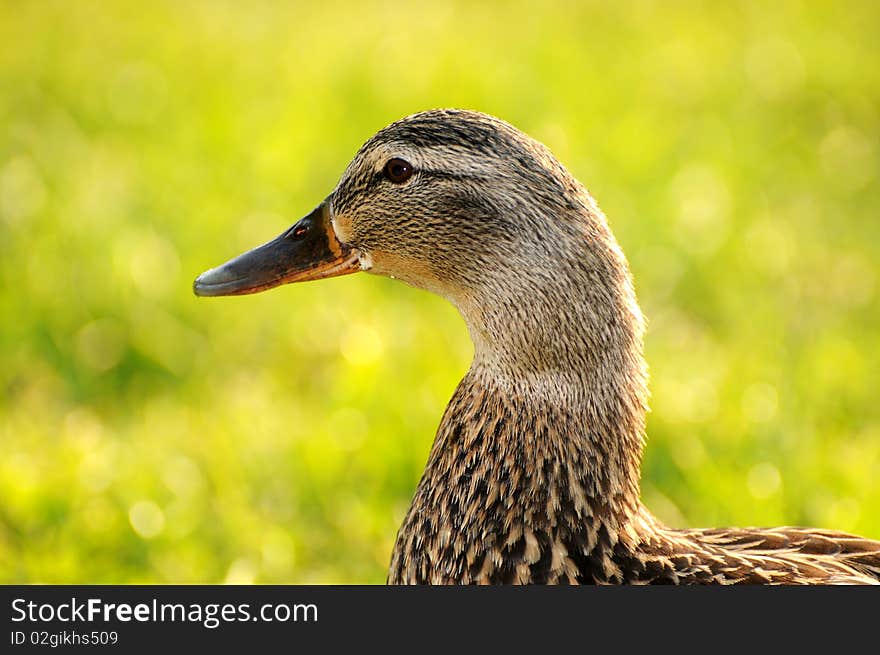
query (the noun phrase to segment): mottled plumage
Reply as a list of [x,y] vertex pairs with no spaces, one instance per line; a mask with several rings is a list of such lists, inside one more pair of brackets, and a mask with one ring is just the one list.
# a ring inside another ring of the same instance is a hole
[[[475,347],[473,362],[445,411],[422,478],[396,540],[388,579],[390,583],[876,583],[880,577],[880,543],[841,533],[797,528],[698,530],[673,530],[662,525],[639,501],[639,481],[648,393],[642,340],[644,327],[626,260],[595,201],[545,147],[497,118],[470,111],[438,110],[412,115],[381,130],[362,147],[325,203],[338,249],[337,258],[357,257],[362,270],[397,278],[447,297],[463,315]],[[405,182],[395,183],[383,168],[392,157],[409,162],[414,172]]]

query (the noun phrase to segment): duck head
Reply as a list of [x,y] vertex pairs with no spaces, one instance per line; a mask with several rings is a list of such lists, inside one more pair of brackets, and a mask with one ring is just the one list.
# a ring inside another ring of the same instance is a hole
[[475,357],[504,367],[534,371],[587,366],[587,351],[641,352],[641,321],[625,259],[593,199],[544,146],[503,121],[481,113],[457,110],[434,110],[411,115],[384,128],[365,143],[348,166],[333,192],[313,211],[275,239],[197,277],[193,288],[198,296],[250,294],[284,284],[364,271],[396,278],[444,296],[456,305],[468,324],[475,347]]

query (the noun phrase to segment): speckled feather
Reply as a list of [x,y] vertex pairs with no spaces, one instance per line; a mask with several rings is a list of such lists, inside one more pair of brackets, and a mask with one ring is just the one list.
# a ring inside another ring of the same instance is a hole
[[[756,583],[779,584],[875,583],[880,579],[880,543],[841,533],[801,528],[676,530],[665,527],[639,502],[639,481],[648,395],[642,339],[644,327],[626,260],[595,201],[545,147],[501,120],[472,111],[437,110],[412,115],[381,130],[361,148],[328,200],[338,239],[361,252],[361,267],[373,273],[395,277],[448,298],[463,315],[475,346],[474,361],[445,411],[423,475],[397,538],[388,579],[390,583]],[[393,184],[382,175],[383,166],[392,156],[412,163],[415,174],[404,184]]]

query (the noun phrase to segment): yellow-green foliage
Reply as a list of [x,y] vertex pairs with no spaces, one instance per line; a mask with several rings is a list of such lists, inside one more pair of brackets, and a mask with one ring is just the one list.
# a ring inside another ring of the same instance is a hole
[[189,288],[196,274],[280,232],[329,193],[354,150],[377,129],[404,114],[440,105],[474,108],[501,116],[548,144],[597,197],[628,255],[646,315],[653,395],[643,487],[645,502],[669,523],[680,526],[806,524],[880,536],[880,181],[880,4],[789,2],[480,3],[476,2],[83,2],[0,3],[0,582],[382,582],[397,526],[418,479],[443,407],[470,360],[471,347],[462,322],[446,302],[389,280],[362,275],[279,289],[253,297],[196,300]]

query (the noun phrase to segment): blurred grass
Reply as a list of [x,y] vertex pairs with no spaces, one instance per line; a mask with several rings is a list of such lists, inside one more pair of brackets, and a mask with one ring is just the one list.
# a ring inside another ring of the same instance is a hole
[[497,114],[547,143],[596,196],[629,256],[650,326],[647,347],[654,393],[643,485],[646,503],[669,523],[680,526],[806,524],[880,537],[879,261],[880,251],[880,4],[828,2],[434,3],[7,2],[0,11],[0,582],[382,582],[396,530],[425,461],[442,410],[472,353],[462,322],[446,302],[385,279],[357,276],[286,288],[253,297],[200,301],[189,292],[194,275],[280,232],[329,193],[355,149],[378,128],[408,113],[435,106],[469,107]]

